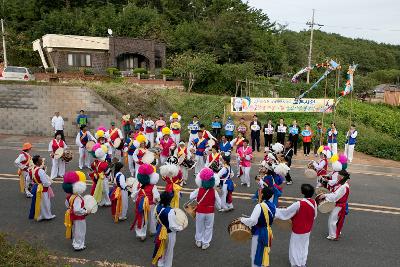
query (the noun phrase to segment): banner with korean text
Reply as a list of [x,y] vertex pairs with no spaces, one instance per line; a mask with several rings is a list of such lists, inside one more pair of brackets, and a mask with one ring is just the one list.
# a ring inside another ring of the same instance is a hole
[[264,98],[242,97],[231,97],[231,112],[249,112],[253,113],[260,112],[332,112],[332,108],[335,99],[318,99],[304,98],[300,99],[290,98]]

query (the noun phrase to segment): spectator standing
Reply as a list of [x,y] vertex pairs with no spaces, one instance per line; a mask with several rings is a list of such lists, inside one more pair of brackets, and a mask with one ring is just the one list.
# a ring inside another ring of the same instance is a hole
[[280,118],[279,122],[276,126],[277,138],[277,142],[281,143],[283,146],[285,143],[285,137],[287,129],[287,127],[285,123],[283,118]]
[[221,135],[222,124],[218,115],[217,114],[214,118],[214,120],[211,125],[212,129],[212,134],[215,138],[219,140],[219,139]]
[[328,143],[329,148],[330,147],[332,154],[337,154],[337,142],[338,130],[337,132],[336,126],[334,122],[331,123],[331,128],[328,129],[327,139]]
[[260,152],[260,138],[261,124],[258,120],[257,114],[253,116],[253,121],[250,123],[251,135],[252,149],[254,152],[256,147],[257,149],[257,151]]
[[312,131],[309,123],[306,123],[305,125],[305,129],[301,131],[301,134],[303,142],[303,151],[305,156],[308,157],[310,153],[311,143],[312,135]]
[[55,116],[53,116],[51,123],[55,134],[59,134],[61,135],[61,139],[65,142],[64,129],[64,121],[62,117],[61,117],[59,112],[57,110],[55,113]]
[[291,141],[293,149],[294,149],[294,155],[297,155],[297,149],[299,136],[300,128],[297,124],[297,121],[295,120],[293,120],[293,124],[289,127],[289,141]]
[[314,152],[315,157],[318,157],[318,152],[317,152],[319,148],[323,143],[324,130],[322,128],[322,123],[318,121],[316,130],[313,136]]
[[88,117],[85,113],[84,110],[80,110],[80,112],[78,116],[77,117],[76,122],[78,126],[79,129],[82,125],[88,125]]
[[238,124],[237,128],[237,132],[242,134],[243,137],[246,138],[247,128],[245,121],[245,119],[244,118],[240,118],[239,124]]
[[231,117],[232,116],[228,116],[226,123],[224,127],[225,133],[225,135],[228,141],[232,141],[235,128],[235,125]]
[[265,148],[266,147],[270,147],[273,141],[274,125],[273,127],[272,120],[269,119],[267,123],[265,124],[263,129],[264,131]]

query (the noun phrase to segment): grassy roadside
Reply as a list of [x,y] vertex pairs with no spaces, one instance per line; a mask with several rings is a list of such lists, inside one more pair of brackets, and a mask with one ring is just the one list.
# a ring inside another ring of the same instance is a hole
[[[168,115],[175,111],[183,115],[182,122],[184,129],[194,114],[199,116],[202,123],[209,127],[214,115],[224,115],[224,108],[230,101],[230,96],[223,96],[188,93],[172,89],[145,89],[131,84],[115,83],[91,83],[87,85],[123,113],[135,114],[139,112],[156,117],[161,113]],[[330,122],[335,120],[339,133],[339,147],[344,148],[345,134],[349,127],[351,114],[351,121],[356,124],[359,134],[356,150],[376,157],[396,160],[400,161],[400,144],[399,140],[400,130],[398,123],[400,108],[379,104],[362,103],[354,100],[351,113],[351,103],[347,97],[339,105],[335,117],[333,113],[324,115],[324,125],[328,128]],[[302,128],[307,121],[314,127],[316,122],[322,120],[322,114],[312,113],[258,113],[260,119],[263,124],[270,118],[275,124],[281,116],[285,119],[288,125],[296,118]],[[243,114],[236,114],[234,118],[239,119]],[[187,132],[184,131],[183,137],[187,139]]]
[[6,234],[0,233],[0,266],[67,266],[50,258],[48,252],[44,249],[38,245],[32,245],[27,242],[22,240],[18,240],[14,242],[9,240]]

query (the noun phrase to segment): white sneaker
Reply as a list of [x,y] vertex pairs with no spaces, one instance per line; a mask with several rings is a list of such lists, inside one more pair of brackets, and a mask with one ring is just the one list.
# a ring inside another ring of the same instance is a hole
[[336,237],[329,236],[325,237],[329,240],[334,240],[335,238]]
[[198,248],[201,248],[202,246],[202,242],[200,241],[196,241],[195,243]]
[[25,193],[26,198],[32,198],[33,197],[32,193],[31,193],[28,191],[26,192]]
[[203,244],[201,248],[203,249],[201,250],[206,250],[210,245],[211,244]]
[[250,184],[247,184],[247,187],[250,188]]

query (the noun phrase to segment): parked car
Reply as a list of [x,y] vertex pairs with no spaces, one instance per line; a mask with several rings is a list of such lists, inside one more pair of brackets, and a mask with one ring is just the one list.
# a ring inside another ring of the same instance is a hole
[[30,81],[35,80],[35,79],[34,75],[30,72],[28,68],[24,67],[8,66],[1,72],[0,73],[0,80],[9,80],[26,81]]

